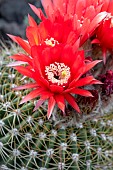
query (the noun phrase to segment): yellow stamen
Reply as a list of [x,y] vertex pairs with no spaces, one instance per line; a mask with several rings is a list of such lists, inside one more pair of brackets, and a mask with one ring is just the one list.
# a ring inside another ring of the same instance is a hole
[[51,37],[49,40],[48,37],[45,41],[46,45],[48,45],[52,47],[53,47],[57,44],[59,44],[59,42],[53,38]]
[[47,76],[49,81],[51,81],[54,85],[54,83],[58,85],[62,85],[64,86],[67,82],[68,84],[69,77],[70,79],[71,71],[70,73],[70,68],[63,63],[59,63],[55,62],[55,63],[50,64],[50,66],[45,66],[45,73]]
[[65,70],[61,72],[61,74],[62,78],[66,77],[67,73]]

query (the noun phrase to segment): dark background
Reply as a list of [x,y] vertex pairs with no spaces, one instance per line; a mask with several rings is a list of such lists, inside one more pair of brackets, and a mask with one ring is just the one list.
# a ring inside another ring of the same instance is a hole
[[23,38],[25,38],[25,29],[28,24],[28,18],[27,20],[28,13],[35,18],[35,19],[38,23],[39,21],[38,17],[34,14],[30,8],[28,3],[30,3],[36,6],[37,7],[42,8],[42,6],[40,0],[0,0],[0,40],[4,41],[2,42],[7,42],[5,41],[9,39],[8,38],[6,34],[7,33],[20,36]]

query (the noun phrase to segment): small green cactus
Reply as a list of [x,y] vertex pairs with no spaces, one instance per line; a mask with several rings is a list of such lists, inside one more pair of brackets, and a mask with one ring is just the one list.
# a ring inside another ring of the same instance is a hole
[[32,111],[36,101],[28,102],[27,104],[19,105],[20,101],[28,92],[28,90],[24,91],[15,91],[11,89],[20,84],[20,81],[29,81],[31,80],[26,79],[22,79],[22,76],[11,68],[6,67],[6,65],[9,61],[8,57],[5,56],[8,54],[10,55],[16,52],[17,48],[13,44],[11,50],[2,50],[2,61],[0,67],[1,72],[0,73],[0,111],[0,164],[1,170],[96,170],[112,170],[113,168],[113,113],[105,114],[100,116],[100,113],[96,113],[97,117],[91,117],[91,119],[87,119],[81,118],[81,121],[75,122],[75,124],[69,126],[61,121],[57,124],[54,119],[48,120],[46,116],[46,107],[45,105],[34,112]]

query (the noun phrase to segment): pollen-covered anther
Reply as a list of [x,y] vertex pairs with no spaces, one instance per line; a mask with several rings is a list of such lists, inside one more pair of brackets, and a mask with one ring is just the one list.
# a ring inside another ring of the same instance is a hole
[[59,44],[59,42],[53,38],[51,37],[49,40],[48,38],[44,41],[46,44],[47,45],[54,47],[56,44]]
[[45,68],[45,72],[48,78],[48,80],[54,84],[61,85],[66,85],[64,84],[68,83],[68,81],[71,75],[70,68],[63,63],[59,63],[55,62],[55,63],[49,65],[51,66],[46,66]]

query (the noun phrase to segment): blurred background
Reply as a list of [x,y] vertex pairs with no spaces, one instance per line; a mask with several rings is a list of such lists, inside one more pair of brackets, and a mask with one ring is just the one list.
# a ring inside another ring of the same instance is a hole
[[40,0],[0,0],[0,40],[1,40],[6,43],[7,39],[8,41],[8,36],[5,34],[7,33],[20,36],[23,38],[25,38],[25,29],[28,24],[28,18],[27,20],[28,13],[32,16],[34,17],[37,22],[40,22],[38,17],[34,14],[30,8],[28,3],[30,3],[34,5],[39,8],[43,8],[42,7]]

